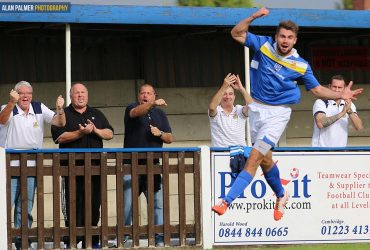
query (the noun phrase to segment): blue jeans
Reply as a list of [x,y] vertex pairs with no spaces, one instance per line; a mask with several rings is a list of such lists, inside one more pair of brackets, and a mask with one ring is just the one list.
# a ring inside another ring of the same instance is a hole
[[[124,204],[124,225],[131,225],[132,221],[132,208],[131,204],[132,198],[132,188],[131,175],[124,175],[123,180]],[[161,185],[161,189],[156,192],[154,192],[154,221],[155,225],[163,225],[163,194],[162,183]],[[156,243],[159,242],[163,242],[163,234],[156,234],[155,239],[156,237]],[[144,192],[144,193],[147,198],[147,192]]]
[[[18,177],[12,177],[11,180],[11,206],[12,208],[14,204],[15,205],[14,210],[14,224],[15,228],[20,228],[21,226],[21,201],[20,182],[20,178]],[[36,181],[36,177],[27,177],[27,199],[28,221],[28,227],[31,228],[32,226],[33,221],[32,212],[34,201],[35,191],[37,182]]]

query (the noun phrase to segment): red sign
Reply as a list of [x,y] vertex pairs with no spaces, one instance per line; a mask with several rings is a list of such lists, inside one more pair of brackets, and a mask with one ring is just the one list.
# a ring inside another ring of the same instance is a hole
[[319,70],[342,69],[370,69],[369,48],[365,46],[327,46],[323,47],[316,47],[312,48],[313,58],[313,68]]

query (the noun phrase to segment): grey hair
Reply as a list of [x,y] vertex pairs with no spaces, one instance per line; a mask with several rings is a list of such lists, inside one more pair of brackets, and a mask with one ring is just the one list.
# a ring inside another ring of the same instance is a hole
[[14,87],[14,90],[18,91],[20,87],[25,86],[31,88],[32,92],[33,90],[33,89],[30,83],[26,81],[22,81],[18,82]]

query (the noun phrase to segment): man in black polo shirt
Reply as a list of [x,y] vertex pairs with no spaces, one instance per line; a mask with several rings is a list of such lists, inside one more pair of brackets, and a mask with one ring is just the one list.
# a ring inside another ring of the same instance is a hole
[[[103,148],[103,140],[108,140],[112,139],[114,130],[102,112],[97,109],[88,106],[88,91],[85,85],[76,82],[70,89],[71,104],[64,109],[66,117],[66,123],[65,127],[59,128],[52,125],[52,136],[55,143],[59,144],[59,148]],[[91,176],[91,187],[92,225],[97,227],[100,217],[101,194],[100,191],[100,176]],[[84,176],[76,176],[76,226],[84,226],[84,216],[85,212],[84,203]],[[65,177],[64,186],[65,195],[61,198],[66,200],[62,206],[65,219],[65,226],[69,227],[69,194],[68,177]],[[92,238],[92,244],[93,248],[99,248],[99,236],[95,235]],[[75,166],[84,166],[84,160],[76,160]],[[95,160],[90,164],[100,166],[100,160]],[[61,162],[61,166],[68,166],[68,162]],[[84,239],[78,236],[77,242]],[[81,247],[85,248],[84,240]],[[65,242],[68,244],[68,238]]]
[[[124,148],[161,148],[164,143],[172,143],[173,139],[171,129],[165,112],[156,106],[167,106],[165,100],[161,99],[156,99],[156,94],[152,85],[148,84],[145,84],[140,87],[138,95],[138,102],[128,105],[125,111],[124,123],[125,127]],[[155,212],[154,219],[156,225],[163,225],[163,191],[161,187],[161,175],[154,175],[154,204]],[[124,175],[124,191],[125,201],[132,199],[131,188],[131,175]],[[124,207],[124,211],[125,225],[131,225],[131,220],[132,208],[130,202],[125,202]],[[142,175],[139,179],[140,193],[143,192],[146,194],[147,185],[146,180],[146,176]],[[157,246],[163,246],[163,234],[157,234],[155,241]],[[140,161],[139,164],[145,165],[147,161]],[[155,164],[159,164],[159,159],[155,159]]]

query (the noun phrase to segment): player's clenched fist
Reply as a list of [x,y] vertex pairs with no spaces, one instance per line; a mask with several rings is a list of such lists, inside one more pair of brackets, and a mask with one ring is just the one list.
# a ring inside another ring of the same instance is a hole
[[155,106],[167,106],[167,104],[164,99],[158,99],[154,101]]
[[18,101],[19,99],[19,95],[18,92],[13,89],[10,91],[10,101],[14,103],[15,105]]
[[56,103],[56,107],[58,110],[63,108],[65,100],[64,99],[62,96],[63,95],[59,95],[57,98]]
[[253,18],[257,18],[265,16],[269,14],[269,10],[267,8],[263,7],[261,8],[251,16],[255,17]]

